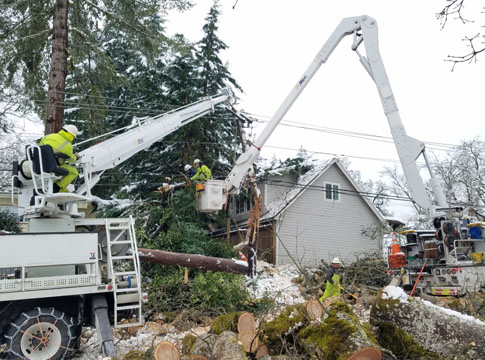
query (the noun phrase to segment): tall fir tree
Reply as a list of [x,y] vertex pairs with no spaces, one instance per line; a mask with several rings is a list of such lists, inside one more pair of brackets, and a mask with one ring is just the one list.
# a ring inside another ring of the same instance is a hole
[[[67,61],[67,68],[62,68],[60,72],[67,72],[67,82],[70,83],[68,92],[74,92],[76,96],[70,96],[63,100],[53,100],[56,106],[64,107],[64,101],[68,104],[79,103],[86,112],[88,122],[95,122],[101,120],[103,115],[103,99],[95,98],[102,95],[101,83],[107,81],[116,82],[119,78],[114,70],[111,60],[105,52],[103,40],[105,31],[127,35],[130,40],[149,61],[165,47],[170,44],[170,40],[156,29],[157,24],[152,20],[168,8],[185,9],[191,5],[188,0],[154,0],[139,2],[128,0],[88,0],[82,1],[54,0],[21,1],[5,0],[0,15],[0,40],[5,46],[0,47],[0,64],[4,70],[0,77],[0,88],[2,99],[11,101],[27,111],[33,109],[44,119],[46,112],[47,78],[48,78],[52,48],[58,36],[53,40],[51,35],[57,33],[50,27],[58,25],[52,18],[58,14],[59,2],[63,4],[67,10],[66,28],[68,37],[67,48],[58,49],[56,57],[63,57],[62,61]],[[88,101],[87,95],[91,95]]]

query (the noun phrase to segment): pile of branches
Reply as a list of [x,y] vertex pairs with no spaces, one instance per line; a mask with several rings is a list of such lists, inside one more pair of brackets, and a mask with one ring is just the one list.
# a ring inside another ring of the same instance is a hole
[[388,270],[387,263],[380,252],[376,251],[362,253],[356,256],[356,260],[348,265],[344,264],[343,271],[344,283],[352,285],[362,285],[376,287],[381,287],[386,286],[389,282],[389,277],[387,271]]

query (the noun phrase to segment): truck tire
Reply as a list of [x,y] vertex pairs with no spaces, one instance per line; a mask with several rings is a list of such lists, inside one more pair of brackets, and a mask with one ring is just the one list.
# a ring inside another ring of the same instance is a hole
[[42,308],[38,307],[27,312],[21,313],[10,325],[5,335],[7,347],[7,358],[14,359],[45,360],[50,359],[55,360],[68,358],[74,345],[76,340],[75,333],[75,327],[71,319],[64,313],[53,308]]

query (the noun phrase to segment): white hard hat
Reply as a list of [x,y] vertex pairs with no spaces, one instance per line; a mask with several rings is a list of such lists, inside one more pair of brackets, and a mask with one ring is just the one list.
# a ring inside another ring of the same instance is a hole
[[194,164],[200,163],[202,161],[198,159],[195,159],[194,162]]
[[188,165],[187,163],[184,167],[184,170],[187,171],[192,168],[191,167],[189,164]]
[[340,264],[341,263],[338,257],[336,257],[332,260],[332,264]]
[[76,126],[74,125],[65,125],[63,128],[63,129],[71,134],[75,137],[77,137],[79,133],[79,132]]

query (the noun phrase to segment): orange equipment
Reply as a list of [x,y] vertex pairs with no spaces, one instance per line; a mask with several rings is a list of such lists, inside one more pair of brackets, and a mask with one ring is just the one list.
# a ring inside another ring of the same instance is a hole
[[406,266],[406,260],[405,255],[401,250],[399,246],[395,232],[393,232],[392,235],[392,242],[391,253],[388,257],[389,268],[395,269],[397,268],[401,268]]
[[240,251],[238,252],[240,253],[238,253],[241,260],[247,262],[248,262],[248,260],[246,256]]

